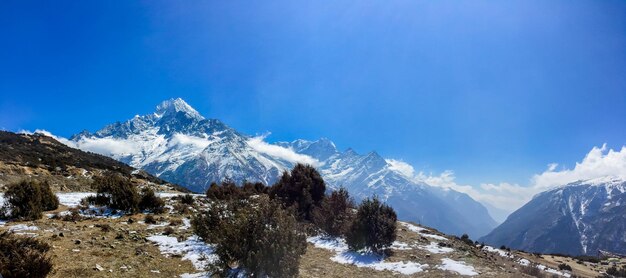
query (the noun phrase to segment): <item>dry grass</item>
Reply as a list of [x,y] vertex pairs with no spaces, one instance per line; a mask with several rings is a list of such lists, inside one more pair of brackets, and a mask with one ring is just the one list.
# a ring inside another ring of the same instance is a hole
[[[161,254],[157,247],[145,238],[157,234],[161,234],[167,229],[171,236],[186,237],[191,235],[191,229],[185,230],[180,229],[182,215],[166,213],[158,216],[158,222],[172,224],[147,230],[148,224],[142,223],[146,215],[139,214],[117,218],[87,219],[75,221],[63,221],[59,219],[43,219],[21,223],[39,227],[38,231],[27,231],[37,233],[37,237],[51,245],[50,255],[55,268],[50,277],[179,277],[182,273],[199,273],[189,261],[182,260],[179,256],[167,257]],[[474,267],[481,277],[531,277],[521,272],[521,266],[506,258],[467,245],[459,240],[449,237],[448,243],[455,251],[444,254],[433,254],[415,247],[409,250],[395,250],[387,261],[411,261],[429,265],[426,272],[421,272],[407,277],[460,277],[457,274],[437,269],[443,257],[466,262]],[[368,268],[360,268],[356,266],[336,263],[331,260],[335,253],[309,244],[306,253],[301,259],[300,277],[403,277],[403,275],[389,271],[378,271]],[[565,262],[574,268],[574,274],[584,277],[596,277],[597,270],[579,264],[568,258],[554,258],[547,256],[540,258],[516,251],[515,255],[555,268],[561,262]],[[407,230],[402,226],[398,226],[398,241],[412,245],[427,245],[432,239],[423,237],[416,233]],[[96,264],[100,265],[104,271],[95,270]],[[204,200],[198,199],[195,205],[202,205]],[[61,206],[57,212],[68,210]],[[0,226],[0,231],[8,229]]]

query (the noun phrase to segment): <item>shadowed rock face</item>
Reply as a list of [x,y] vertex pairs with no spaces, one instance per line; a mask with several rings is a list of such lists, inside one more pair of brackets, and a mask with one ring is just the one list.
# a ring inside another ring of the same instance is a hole
[[573,255],[597,255],[598,249],[618,253],[626,253],[626,182],[618,178],[607,178],[577,182],[538,194],[528,203],[509,216],[508,219],[480,241],[496,246],[505,245],[512,248],[533,252],[552,253],[561,253]]
[[[270,185],[277,181],[282,172],[294,167],[294,160],[255,148],[250,136],[240,133],[217,120],[205,118],[179,98],[161,103],[153,113],[110,125],[94,133],[82,132],[70,138],[80,148],[88,149],[107,144],[123,146],[126,151],[102,150],[104,154],[136,167],[141,168],[166,180],[183,185],[194,191],[202,192],[213,182],[219,182],[227,178],[238,183],[245,181],[260,182]],[[414,181],[391,168],[385,159],[375,152],[360,155],[353,150],[338,151],[333,141],[323,138],[315,141],[297,140],[290,142],[279,142],[270,146],[304,156],[318,162],[317,167],[330,188],[346,187],[357,200],[376,195],[396,208],[400,218],[432,226],[445,232],[460,235],[467,232],[473,239],[488,233],[496,224],[483,206],[465,194],[450,190],[444,190]]]

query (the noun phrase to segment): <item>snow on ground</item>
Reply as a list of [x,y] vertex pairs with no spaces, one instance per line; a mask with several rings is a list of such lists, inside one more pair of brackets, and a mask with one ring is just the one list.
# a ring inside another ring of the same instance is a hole
[[35,226],[30,226],[23,224],[19,224],[8,227],[9,231],[13,232],[30,231],[34,231],[39,230],[39,228]]
[[411,250],[412,248],[406,243],[401,242],[397,241],[394,241],[391,246],[390,248],[392,249],[401,250]]
[[[0,206],[2,206],[4,202],[4,193],[0,193]],[[4,226],[6,223],[6,221],[4,221],[0,220],[0,226]]]
[[485,245],[486,246],[483,246],[482,250],[489,252],[495,253],[499,253],[497,254],[503,257],[512,258],[513,258],[513,256],[505,250],[493,248],[493,247]]
[[456,261],[448,258],[443,258],[442,261],[442,265],[437,266],[437,268],[444,270],[455,272],[461,275],[473,276],[478,274],[475,270],[473,266],[468,265],[464,262],[460,261]]
[[145,229],[149,229],[147,230],[163,227],[167,226],[170,224],[167,222],[163,222],[158,224],[154,224],[148,225],[149,226]]
[[405,222],[403,222],[399,221],[400,224],[404,226],[409,230],[413,232],[417,233],[424,237],[427,237],[432,238],[438,240],[444,241],[448,240],[448,239],[442,236],[428,233],[424,233],[424,231],[428,231],[431,232],[428,229],[416,226],[412,224]]
[[183,225],[177,229],[182,230],[186,230],[190,228],[191,226],[191,224],[190,219],[186,218],[182,218]]
[[204,270],[208,264],[217,259],[213,252],[213,248],[205,243],[196,236],[190,236],[184,241],[179,242],[176,237],[160,235],[156,235],[146,238],[156,244],[157,244],[162,254],[169,255],[182,255],[182,259],[191,261],[195,268],[199,270]]
[[55,194],[58,196],[60,204],[70,207],[77,207],[80,203],[81,199],[85,198],[89,196],[93,196],[97,194],[93,192],[70,192],[68,193],[59,193]]
[[[512,259],[517,263],[521,265],[526,266],[532,265],[530,261],[528,259],[522,258],[518,258],[505,250],[497,249],[490,246],[485,246],[481,249],[488,252],[498,253],[500,256]],[[537,268],[545,272],[562,276],[566,277],[570,277],[572,275],[571,274],[564,272],[559,271],[540,264],[535,266]]]
[[384,270],[388,270],[402,274],[409,275],[423,271],[429,265],[412,262],[385,262],[382,256],[370,253],[363,253],[350,251],[344,239],[319,236],[306,238],[308,242],[314,244],[314,247],[335,251],[336,255],[330,259],[341,264],[352,264],[358,267],[366,267],[381,271]]
[[549,273],[554,274],[565,277],[571,277],[571,274],[559,271],[548,267],[543,265],[537,265],[537,268],[541,270]]
[[434,254],[439,254],[448,253],[454,251],[454,249],[449,247],[445,247],[439,246],[437,242],[431,242],[429,243],[431,244],[427,245],[418,246],[418,248],[422,249]]

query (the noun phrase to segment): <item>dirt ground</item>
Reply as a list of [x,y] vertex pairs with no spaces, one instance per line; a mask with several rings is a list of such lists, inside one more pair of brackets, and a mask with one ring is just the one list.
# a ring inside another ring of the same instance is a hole
[[[183,218],[189,219],[194,211],[182,215],[177,212],[153,215],[160,225],[149,225],[144,222],[145,214],[139,214],[114,218],[92,218],[76,221],[64,221],[60,219],[49,219],[46,215],[41,220],[25,222],[12,222],[0,227],[0,231],[19,224],[36,227],[39,229],[19,231],[27,236],[34,236],[49,243],[52,247],[50,254],[55,268],[50,277],[177,277],[186,273],[200,273],[189,260],[183,260],[182,255],[163,255],[156,244],[146,239],[150,236],[162,234],[167,229],[174,233],[168,235],[183,240],[192,235],[192,229],[181,223]],[[496,252],[489,252],[468,244],[456,238],[442,234],[431,228],[424,232],[417,232],[399,224],[397,241],[408,247],[393,250],[393,254],[384,260],[390,262],[416,262],[425,266],[423,271],[408,275],[390,271],[337,263],[331,259],[336,255],[335,251],[319,248],[308,242],[306,254],[301,258],[300,277],[460,277],[458,273],[438,268],[444,258],[464,263],[472,267],[478,273],[477,277],[532,277],[524,273],[524,268],[516,261],[522,258],[556,269],[562,261],[573,267],[573,275],[584,277],[596,277],[601,270],[598,266],[580,265],[570,258],[545,256],[539,257],[522,252],[513,252],[515,259],[500,255]],[[444,253],[434,253],[420,247],[441,242],[451,251]],[[68,211],[68,207],[61,206],[56,212]],[[171,206],[177,202],[168,197],[167,202]]]

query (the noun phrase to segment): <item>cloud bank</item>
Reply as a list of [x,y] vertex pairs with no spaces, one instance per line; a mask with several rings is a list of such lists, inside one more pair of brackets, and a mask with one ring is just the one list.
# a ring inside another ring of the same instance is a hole
[[477,186],[458,184],[455,180],[454,171],[445,171],[438,175],[427,174],[420,172],[414,176],[416,180],[435,186],[450,188],[467,194],[479,202],[486,203],[496,208],[510,213],[527,203],[536,194],[550,189],[559,186],[582,180],[587,180],[610,176],[626,179],[626,145],[618,151],[609,148],[605,144],[600,147],[593,147],[589,153],[571,169],[564,168],[558,169],[559,164],[553,163],[549,164],[547,169],[541,173],[533,175],[526,186],[504,182],[498,183],[484,183]]
[[318,160],[306,155],[299,154],[288,148],[283,147],[267,143],[264,140],[266,136],[258,136],[248,140],[247,142],[250,147],[259,152],[293,163],[299,163],[308,164],[313,166],[317,166],[320,164]]

